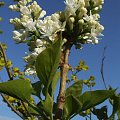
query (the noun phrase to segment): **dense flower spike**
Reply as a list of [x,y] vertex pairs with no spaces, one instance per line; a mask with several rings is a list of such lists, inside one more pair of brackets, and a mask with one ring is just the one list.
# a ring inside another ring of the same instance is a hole
[[[66,6],[64,11],[62,11],[55,13],[50,16],[43,17],[46,15],[46,11],[42,10],[42,8],[38,5],[36,1],[28,0],[20,0],[17,4],[13,5],[10,5],[9,9],[20,12],[20,18],[18,18],[10,19],[10,23],[14,24],[15,29],[13,32],[13,39],[17,42],[15,43],[20,43],[27,42],[29,47],[29,51],[24,59],[27,63],[25,71],[26,75],[34,74],[36,73],[34,65],[36,60],[37,56],[51,44],[56,40],[58,39],[58,33],[62,30],[63,44],[64,47],[64,43],[70,40],[72,45],[75,45],[76,48],[80,48],[83,47],[82,44],[89,44],[87,43],[98,44],[99,42],[99,36],[102,36],[101,32],[105,29],[104,28],[99,22],[99,18],[100,18],[99,12],[101,9],[104,2],[104,0],[65,0],[64,2]],[[64,48],[63,46],[62,51]],[[69,33],[71,34],[66,34]]]

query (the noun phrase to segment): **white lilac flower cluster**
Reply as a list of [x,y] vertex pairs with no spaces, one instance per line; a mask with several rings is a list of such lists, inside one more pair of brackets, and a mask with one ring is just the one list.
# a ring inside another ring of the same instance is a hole
[[56,13],[46,17],[42,20],[41,18],[42,18],[46,15],[46,11],[42,10],[42,8],[38,5],[36,1],[32,2],[32,0],[21,0],[15,5],[10,5],[9,8],[14,11],[20,12],[20,18],[18,18],[10,19],[10,23],[11,23],[14,25],[15,29],[13,32],[13,38],[16,42],[17,43],[22,43],[27,42],[27,43],[29,47],[29,53],[26,53],[26,57],[24,57],[25,62],[27,62],[25,73],[27,75],[34,74],[36,73],[34,64],[35,64],[36,57],[50,44],[55,40],[57,32],[59,31],[63,31],[64,29],[64,24],[61,23],[59,19],[60,17],[59,13]]
[[[29,52],[24,59],[27,63],[25,71],[25,75],[36,74],[34,63],[38,55],[57,39],[58,39],[58,34],[61,30],[62,31],[62,35],[64,41],[65,39],[68,43],[70,41],[72,45],[73,45],[77,46],[75,47],[80,49],[82,44],[89,43],[98,44],[99,40],[99,36],[102,36],[101,32],[105,29],[104,28],[99,22],[99,18],[100,18],[99,12],[101,9],[104,2],[104,0],[65,0],[64,2],[66,5],[65,9],[66,10],[55,13],[50,16],[43,17],[46,15],[46,11],[42,10],[42,8],[38,5],[36,1],[28,0],[19,0],[19,2],[18,3],[14,5],[10,5],[9,8],[14,11],[20,12],[20,17],[18,18],[10,19],[10,23],[14,24],[15,29],[13,32],[13,38],[16,42],[17,43],[22,43],[26,42],[29,47]],[[64,44],[65,40],[64,42],[63,40],[63,46]]]
[[66,28],[70,29],[70,30],[73,35],[75,34],[75,37],[73,38],[78,39],[75,42],[77,48],[77,45],[81,46],[81,44],[89,43],[98,44],[99,40],[98,36],[102,36],[101,32],[105,29],[104,28],[98,21],[100,17],[99,12],[101,9],[104,2],[104,0],[67,0],[65,1],[66,7],[64,12],[65,20],[67,21],[66,26],[69,26]]

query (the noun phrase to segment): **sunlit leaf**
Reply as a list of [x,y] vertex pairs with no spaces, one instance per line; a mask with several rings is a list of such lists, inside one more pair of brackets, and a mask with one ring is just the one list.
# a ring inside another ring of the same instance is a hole
[[56,89],[56,86],[58,82],[60,76],[60,72],[57,72],[54,77],[52,83],[51,88],[52,86],[52,93],[51,91],[52,97],[53,97],[55,89]]
[[50,46],[50,47],[46,49],[41,53],[38,55],[35,65],[37,74],[40,80],[44,85],[45,86],[47,86],[47,90],[50,85],[53,79],[59,64],[61,49],[61,40],[57,40],[57,42],[56,42]]
[[95,91],[89,91],[84,93],[80,96],[78,98],[81,103],[82,103],[82,107],[81,111],[83,111],[95,106],[103,102],[107,99],[111,97],[112,95],[113,97],[113,95],[115,91],[116,90],[97,90]]
[[64,108],[64,116],[63,114],[64,118],[64,119],[68,120],[70,117],[72,115],[76,113],[80,113],[79,112],[82,107],[82,104],[75,96],[71,95],[67,97],[66,98]]
[[74,83],[74,84],[67,88],[66,92],[66,96],[73,95],[77,97],[78,96],[81,94],[83,85],[83,80],[81,80]]
[[59,76],[56,74],[57,68],[58,68],[61,54],[60,55],[61,51],[61,43],[62,41],[60,40],[58,40],[48,48],[43,51],[43,52],[38,55],[35,65],[37,74],[40,80],[40,81],[44,86],[43,92],[45,96],[45,100],[42,103],[43,109],[50,119],[52,119],[53,101],[53,95],[57,82]]
[[2,83],[0,83],[0,92],[6,94],[15,98],[22,99],[20,100],[27,101],[27,103],[30,99],[31,94],[33,90],[32,85],[31,87],[30,81],[26,80],[18,79],[19,80],[14,80]]

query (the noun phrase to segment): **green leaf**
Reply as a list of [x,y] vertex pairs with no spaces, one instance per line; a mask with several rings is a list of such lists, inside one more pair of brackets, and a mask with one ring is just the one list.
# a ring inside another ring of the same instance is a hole
[[104,101],[112,96],[113,96],[113,95],[115,91],[116,90],[98,90],[94,91],[89,91],[84,93],[80,96],[78,98],[79,100],[82,104],[83,105],[81,111],[84,111],[101,103],[104,102]]
[[120,111],[120,95],[115,94],[115,95],[112,96],[111,99],[113,101],[112,106],[113,104],[113,110],[112,115],[108,118],[110,119],[116,114],[118,114],[118,118],[120,119],[120,113],[119,115]]
[[47,120],[47,117],[43,111],[42,107],[41,106],[37,106],[37,105],[33,103],[29,103],[28,106],[29,104],[28,109],[29,113],[35,116],[39,116],[40,118],[40,116],[46,120]]
[[47,115],[49,120],[50,120],[54,119],[52,117],[53,103],[53,99],[48,93],[45,100],[46,101],[42,101],[43,109]]
[[54,77],[52,83],[51,88],[52,86],[52,91],[51,94],[52,92],[52,97],[53,97],[55,89],[56,89],[56,86],[60,77],[60,72],[57,72]]
[[8,95],[19,99],[27,102],[30,100],[31,94],[33,90],[32,85],[31,87],[30,81],[26,80],[18,79],[19,80],[14,80],[2,83],[0,83],[0,92]]
[[66,96],[73,95],[77,97],[78,96],[81,94],[83,85],[83,80],[82,80],[75,82],[75,83],[68,88],[67,88],[66,92]]
[[58,67],[60,59],[61,47],[61,40],[58,40],[48,48],[43,51],[43,52],[38,55],[35,65],[37,74],[40,80],[44,85],[45,86],[47,86],[47,92],[48,90],[48,89],[53,79],[55,74],[56,74],[56,71]]
[[36,81],[38,82],[32,84],[32,86],[34,90],[33,94],[39,97],[40,99],[40,94],[42,90],[42,83],[40,81]]
[[75,96],[71,95],[67,97],[66,98],[64,106],[64,114],[63,115],[65,116],[63,116],[65,120],[68,120],[70,117],[72,115],[79,112],[82,106],[81,102],[75,97]]
[[96,116],[99,120],[107,120],[108,119],[107,110],[107,106],[104,106],[99,109],[93,108],[92,114],[93,112],[94,116],[95,114]]
[[117,113],[118,119],[119,120],[120,120],[120,108]]
[[43,92],[45,96],[45,100],[42,102],[43,108],[45,112],[45,114],[47,114],[50,118],[48,119],[52,120],[54,118],[52,118],[53,102],[53,95],[57,82],[56,72],[59,65],[59,63],[61,55],[60,53],[61,53],[62,40],[57,40],[56,42],[39,54],[36,60],[35,66],[38,78],[40,79],[40,81],[44,86]]
[[32,105],[28,106],[28,110],[30,114],[38,116],[40,115],[40,111],[39,113],[37,106],[34,105],[30,106]]

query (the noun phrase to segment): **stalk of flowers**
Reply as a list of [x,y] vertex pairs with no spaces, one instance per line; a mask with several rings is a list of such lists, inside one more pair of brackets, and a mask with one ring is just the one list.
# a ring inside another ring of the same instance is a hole
[[65,29],[63,33],[63,38],[67,39],[68,42],[72,42],[70,43],[76,46],[75,47],[80,49],[84,46],[81,44],[86,44],[90,43],[94,44],[98,44],[100,39],[101,39],[100,36],[103,36],[102,32],[104,29],[104,27],[100,24],[99,19],[100,17],[99,12],[101,11],[102,7],[103,3],[104,5],[104,0],[65,0],[64,2],[66,5],[65,9],[62,13],[61,11],[61,16],[60,18],[62,22],[66,22]]
[[15,29],[15,31],[13,31],[13,38],[16,42],[17,43],[22,43],[27,42],[27,44],[29,47],[29,53],[26,54],[26,57],[24,57],[25,62],[27,62],[27,64],[25,70],[25,74],[27,75],[34,74],[36,73],[34,65],[35,63],[35,61],[38,55],[39,54],[51,44],[56,40],[57,36],[57,32],[62,31],[64,31],[64,28],[65,24],[64,24],[59,20],[60,18],[60,13],[56,13],[46,17],[42,20],[42,19],[46,13],[37,3],[35,0],[33,3],[29,4],[28,3],[32,1],[30,1],[22,0],[17,3],[19,4],[14,5],[10,5],[10,9],[14,10],[15,11],[19,11],[20,13],[20,18],[18,18],[10,19],[10,23],[11,23],[14,25]]
[[74,37],[75,39],[74,44],[77,48],[77,46],[81,47],[81,44],[90,43],[94,44],[98,44],[99,36],[102,36],[101,32],[105,29],[104,28],[99,22],[100,15],[99,14],[99,13],[102,8],[102,6],[104,2],[104,0],[67,0],[65,1],[66,7],[64,13],[64,19],[67,23],[66,24],[66,29],[67,27],[66,34],[68,31],[72,34],[72,38],[74,34],[75,35]]
[[[17,43],[22,43],[27,42],[29,47],[29,51],[24,59],[27,63],[25,70],[26,75],[35,74],[36,74],[34,63],[38,55],[57,39],[58,39],[57,33],[61,31],[62,31],[62,35],[63,39],[69,42],[77,48],[81,48],[82,44],[86,44],[90,43],[94,44],[98,44],[99,40],[99,36],[102,36],[101,32],[105,29],[104,28],[99,22],[99,18],[100,18],[99,12],[101,9],[104,2],[104,0],[65,0],[65,2],[66,6],[64,11],[55,13],[50,16],[48,16],[44,17],[46,13],[37,3],[35,0],[33,3],[29,3],[33,0],[20,0],[17,5],[10,6],[11,9],[20,12],[20,18],[15,18],[10,20],[10,22],[14,25],[15,29],[14,33],[13,38],[16,42]],[[64,40],[63,42],[63,47],[65,42],[65,41]]]

